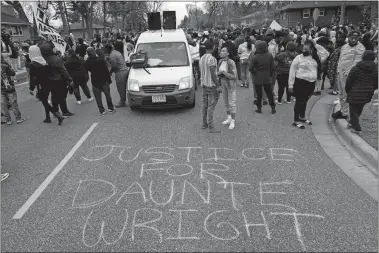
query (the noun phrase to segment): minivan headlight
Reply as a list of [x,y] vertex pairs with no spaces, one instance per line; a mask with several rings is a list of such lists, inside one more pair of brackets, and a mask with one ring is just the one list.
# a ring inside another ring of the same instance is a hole
[[139,82],[137,80],[133,79],[129,79],[128,89],[129,91],[133,91],[137,92],[140,91],[139,86]]
[[187,89],[191,88],[190,81],[190,77],[183,77],[185,78],[181,78],[179,81],[179,90]]

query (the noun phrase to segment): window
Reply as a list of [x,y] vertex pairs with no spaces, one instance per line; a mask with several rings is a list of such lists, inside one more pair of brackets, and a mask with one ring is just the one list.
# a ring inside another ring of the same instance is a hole
[[303,18],[310,18],[310,9],[303,9]]
[[319,8],[319,14],[320,12],[319,16],[325,16],[325,8]]
[[282,17],[283,20],[286,20],[287,18],[287,13],[285,12],[283,12]]
[[146,51],[148,56],[148,63],[150,68],[157,67],[170,67],[185,66],[189,66],[189,62],[187,50],[184,42],[161,42],[157,43],[142,43],[138,45],[137,52],[141,50]]
[[11,26],[11,30],[13,37],[14,35],[18,36],[16,35],[20,35],[24,34],[22,32],[22,27],[20,26]]

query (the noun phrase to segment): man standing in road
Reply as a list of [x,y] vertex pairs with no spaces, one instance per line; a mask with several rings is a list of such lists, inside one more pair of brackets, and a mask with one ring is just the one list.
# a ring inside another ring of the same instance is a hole
[[341,109],[335,113],[332,114],[332,118],[336,120],[337,119],[347,119],[349,114],[349,105],[346,100],[347,98],[347,94],[345,89],[346,81],[350,71],[356,64],[362,60],[362,56],[365,51],[365,47],[358,41],[360,34],[358,31],[350,31],[348,39],[348,44],[345,44],[341,49],[340,56],[337,69],[337,77],[339,94],[340,102]]
[[206,52],[201,58],[199,63],[200,67],[201,79],[201,85],[203,88],[203,107],[202,111],[203,117],[203,122],[202,129],[208,129],[210,133],[220,133],[220,131],[214,127],[213,120],[213,116],[214,110],[220,97],[220,93],[222,92],[220,84],[217,77],[217,60],[212,54],[214,48],[214,44],[209,40],[205,44],[205,48]]

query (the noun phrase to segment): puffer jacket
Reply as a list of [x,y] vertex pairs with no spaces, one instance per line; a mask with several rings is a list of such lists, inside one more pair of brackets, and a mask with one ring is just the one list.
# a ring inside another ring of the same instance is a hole
[[41,54],[44,59],[45,59],[48,66],[46,71],[47,75],[47,79],[53,81],[63,81],[67,84],[72,82],[72,79],[66,69],[62,60],[54,54],[53,48],[54,46],[50,43],[44,43],[40,48]]
[[349,44],[345,44],[341,49],[337,70],[338,73],[346,73],[346,77],[347,76],[352,67],[356,65],[357,63],[361,61],[365,48],[359,41],[358,43],[355,47],[351,47]]
[[345,89],[347,93],[347,102],[352,104],[365,103],[369,103],[373,96],[375,90],[378,89],[378,68],[376,62],[368,61],[362,61],[355,65],[351,70],[348,76]]

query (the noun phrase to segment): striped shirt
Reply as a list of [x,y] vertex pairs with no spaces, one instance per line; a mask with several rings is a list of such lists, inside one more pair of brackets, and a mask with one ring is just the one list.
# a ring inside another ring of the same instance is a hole
[[205,86],[210,87],[216,86],[212,79],[210,67],[215,67],[215,71],[214,73],[216,76],[217,72],[217,61],[215,57],[208,53],[205,53],[201,58],[199,62],[200,67],[201,79],[201,86]]

